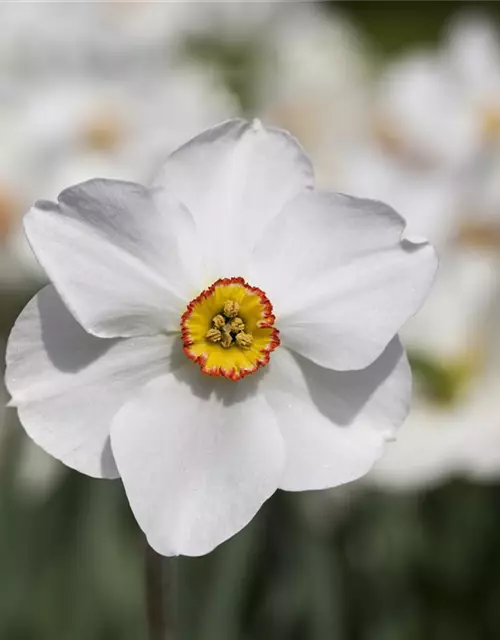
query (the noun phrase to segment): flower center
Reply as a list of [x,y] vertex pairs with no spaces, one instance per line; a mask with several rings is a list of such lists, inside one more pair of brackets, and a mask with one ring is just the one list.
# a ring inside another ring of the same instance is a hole
[[184,351],[188,357],[199,364],[202,372],[215,376],[222,376],[236,381],[252,373],[269,362],[270,354],[280,343],[278,330],[274,327],[275,319],[271,303],[262,290],[251,286],[241,277],[219,279],[190,302],[181,319],[181,332]]
[[123,139],[125,131],[116,113],[111,109],[104,109],[99,113],[97,113],[87,122],[83,132],[84,143],[92,150],[104,152],[111,151],[116,148]]

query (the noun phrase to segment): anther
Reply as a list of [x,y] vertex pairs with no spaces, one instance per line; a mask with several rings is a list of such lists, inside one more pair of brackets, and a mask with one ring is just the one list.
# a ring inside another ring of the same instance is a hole
[[239,332],[235,337],[236,342],[239,347],[243,349],[250,349],[253,343],[253,338],[250,334],[243,332]]
[[229,325],[232,332],[237,333],[241,332],[245,330],[245,325],[243,321],[240,317],[235,317],[230,321]]
[[215,328],[220,330],[225,326],[226,322],[226,321],[223,315],[219,314],[214,317],[212,321],[213,325]]
[[212,328],[210,329],[209,329],[205,336],[208,341],[216,343],[221,342],[222,336],[222,334],[220,330],[216,328]]
[[228,318],[234,318],[238,315],[240,307],[239,303],[235,301],[231,300],[227,300],[224,305],[223,310],[224,315]]

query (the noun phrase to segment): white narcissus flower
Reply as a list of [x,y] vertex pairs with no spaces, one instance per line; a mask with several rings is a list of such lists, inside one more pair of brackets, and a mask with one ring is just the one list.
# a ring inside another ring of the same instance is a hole
[[26,431],[42,448],[75,469],[95,477],[122,478],[132,508],[151,545],[162,554],[203,555],[242,528],[277,488],[294,491],[330,487],[355,479],[368,471],[407,415],[410,396],[410,371],[396,332],[424,301],[436,271],[436,253],[426,241],[415,245],[402,237],[405,220],[382,203],[314,190],[313,168],[296,141],[283,131],[233,119],[202,133],[170,155],[150,189],[133,183],[96,179],[64,190],[56,203],[41,201],[25,216],[25,228],[31,245],[52,282],[27,305],[14,326],[7,348],[7,386]]

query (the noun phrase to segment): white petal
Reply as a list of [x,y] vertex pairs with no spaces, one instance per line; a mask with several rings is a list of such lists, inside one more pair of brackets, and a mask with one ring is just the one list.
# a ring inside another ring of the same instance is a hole
[[70,310],[87,331],[101,337],[115,337],[155,333],[159,330],[176,328],[187,298],[176,287],[176,278],[182,279],[183,271],[173,234],[169,227],[169,218],[189,215],[180,208],[159,212],[154,205],[147,189],[133,183],[95,179],[62,191],[57,203],[40,202],[25,216],[25,229],[34,252]]
[[355,479],[365,474],[382,454],[385,442],[394,436],[395,431],[403,422],[408,412],[411,392],[411,373],[401,344],[396,337],[373,364],[361,371],[338,372],[323,368],[300,356],[294,356],[285,349],[278,349],[273,355],[263,387],[266,398],[276,413],[286,450],[286,466],[279,488],[292,491],[332,487]]
[[117,471],[109,444],[109,437],[111,420],[120,407],[138,392],[141,386],[170,369],[169,360],[172,348],[172,339],[164,335],[123,340],[100,339],[86,333],[68,312],[53,287],[49,285],[30,301],[17,320],[8,342],[6,380],[7,387],[12,397],[12,404],[18,407],[20,420],[30,437],[46,451],[69,466],[89,475],[99,477],[117,477]]
[[400,328],[421,306],[430,287],[437,267],[437,260],[433,248],[427,243],[414,244],[401,238],[405,221],[390,208],[381,203],[332,193],[304,192],[291,203],[269,227],[254,254],[250,271],[250,282],[264,290],[273,304],[278,320],[283,344],[323,366],[340,370],[364,368],[378,357]]
[[238,271],[244,261],[243,257],[267,224],[280,212],[284,205],[303,189],[313,185],[313,172],[311,164],[296,141],[284,131],[274,128],[265,128],[258,122],[250,123],[238,119],[228,121],[206,131],[194,138],[171,155],[154,183],[173,194],[187,207],[195,219],[201,235],[207,242],[207,262],[213,270],[213,277],[241,275]]
[[255,392],[259,379],[257,375],[235,383],[222,379],[213,379],[203,375],[195,365],[188,363],[185,367],[146,386],[138,397],[125,405],[114,420],[111,433],[113,450],[133,511],[151,546],[164,555],[201,555],[207,553],[245,526],[264,502],[276,489],[282,472],[284,456],[283,443],[273,413],[261,394]]

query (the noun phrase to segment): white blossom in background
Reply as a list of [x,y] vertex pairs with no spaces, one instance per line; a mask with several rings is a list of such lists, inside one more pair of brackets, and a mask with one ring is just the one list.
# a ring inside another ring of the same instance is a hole
[[239,107],[240,114],[259,115],[269,120],[266,110],[268,93],[273,81],[271,78],[275,53],[274,41],[284,22],[306,11],[313,3],[297,3],[293,0],[249,3],[244,0],[233,0],[229,2],[214,2],[206,1],[191,3],[192,13],[183,36],[183,44],[179,55],[205,72],[216,78],[231,92]]
[[154,83],[130,81],[119,83],[80,77],[71,83],[57,81],[38,87],[34,85],[28,99],[22,100],[8,122],[10,145],[5,144],[0,151],[6,168],[4,180],[0,171],[0,219],[4,222],[4,245],[0,252],[0,261],[4,264],[1,279],[15,288],[23,283],[43,282],[44,276],[28,245],[20,228],[21,213],[27,210],[36,193],[45,198],[55,198],[65,185],[80,182],[98,175],[107,175],[114,178],[144,181],[150,176],[153,167],[184,140],[196,132],[236,113],[234,100],[215,78],[191,66],[172,69]]
[[2,38],[0,44],[0,63],[1,77],[9,77],[28,87],[31,81],[43,78],[58,78],[70,80],[87,75],[110,78],[153,77],[177,54],[188,27],[193,20],[196,3],[171,2],[165,3],[113,1],[106,3],[87,3],[79,2],[57,3],[38,2],[24,3],[0,3],[0,23],[2,27]]
[[447,36],[438,50],[423,50],[406,54],[389,64],[382,75],[376,91],[373,124],[374,130],[383,144],[409,162],[448,171],[469,171],[484,149],[500,138],[500,36],[488,16],[464,14],[450,25]]
[[109,175],[114,178],[144,180],[150,175],[153,167],[185,139],[225,118],[235,115],[236,105],[232,97],[215,77],[190,64],[166,69],[154,80],[129,80],[121,82],[81,78],[70,86],[67,82],[44,86],[42,94],[34,92],[22,125],[29,133],[36,151],[32,162],[45,164],[39,186],[43,191],[43,197],[55,198],[69,174],[68,166],[87,165],[88,175],[74,176],[77,182],[95,176],[107,166]]
[[500,133],[500,34],[499,25],[490,14],[478,12],[462,12],[450,23],[442,53],[452,72],[462,84],[469,101],[479,116],[480,127],[478,133],[484,135],[488,141],[488,135],[499,137]]
[[[414,489],[431,486],[455,476],[467,476],[483,480],[497,479],[500,474],[500,397],[495,389],[500,381],[498,330],[500,282],[500,256],[472,248],[456,247],[442,264],[435,286],[420,314],[410,322],[404,332],[404,343],[421,363],[435,369],[415,375],[415,397],[410,414],[396,442],[390,444],[384,457],[379,461],[368,479],[382,487],[395,490]],[[434,381],[432,376],[437,374],[439,378]]]
[[396,332],[418,310],[429,290],[437,266],[434,251],[427,242],[413,243],[403,237],[404,221],[395,211],[381,203],[315,190],[311,164],[295,140],[283,131],[233,119],[204,132],[171,154],[150,188],[127,182],[97,179],[64,190],[56,203],[41,201],[25,217],[25,228],[34,251],[53,282],[32,299],[16,322],[8,344],[6,381],[24,428],[41,447],[67,465],[95,477],[122,478],[133,512],[152,546],[162,554],[202,555],[241,529],[277,488],[293,491],[337,486],[366,474],[407,415],[410,397],[410,372]]
[[113,2],[101,3],[88,7],[88,11],[92,14],[94,30],[94,46],[104,62],[107,70],[112,69],[120,71],[129,77],[137,75],[156,75],[158,68],[163,68],[166,60],[170,61],[174,57],[192,23],[201,12],[199,2],[131,2],[119,0]]
[[18,135],[19,107],[14,104],[3,104],[0,108],[0,137],[2,141],[0,148],[0,290],[9,292],[32,288],[43,281],[41,270],[29,257],[25,260],[25,254],[17,249],[26,241],[18,242],[18,233],[21,217],[36,194],[36,175],[30,171],[28,160],[30,146],[29,141]]
[[[78,50],[87,50],[91,41],[92,24],[88,19],[90,8],[83,3],[61,3],[59,7],[54,3],[37,2],[25,3],[7,3],[0,3],[0,23],[2,27],[2,37],[0,41],[0,77],[10,82],[14,81],[22,83],[43,72],[47,72],[56,65],[67,65],[74,62],[74,57],[69,53]],[[61,51],[66,51],[67,55],[64,59],[61,55]]]
[[450,406],[438,407],[423,403],[416,403],[406,422],[400,439],[388,448],[387,454],[375,467],[367,480],[380,488],[390,491],[420,490],[434,487],[441,483],[454,478],[465,478],[481,482],[496,482],[500,474],[500,435],[498,389],[500,378],[499,374],[482,376],[471,382],[471,388],[465,392],[465,397],[461,398]]
[[436,284],[421,312],[405,326],[401,336],[417,369],[416,395],[409,417],[397,439],[366,479],[388,489],[416,489],[437,484],[457,474],[487,480],[500,476],[500,461],[497,455],[498,395],[492,391],[500,378],[495,346],[498,332],[500,284],[500,191],[498,187],[500,149],[498,95],[500,67],[500,39],[491,21],[477,16],[464,15],[451,23],[440,50],[405,55],[389,63],[374,85],[375,100],[366,110],[361,137],[348,148],[330,181],[338,190],[384,201],[398,210],[408,222],[407,237],[427,236],[440,250],[441,267]]
[[355,192],[361,196],[386,202],[399,211],[408,222],[407,235],[427,237],[439,248],[441,261],[450,244],[454,242],[464,217],[462,194],[462,186],[458,177],[437,171],[419,169],[401,162],[398,158],[387,153],[372,139],[368,139],[362,144],[356,144],[346,151],[342,164],[331,180],[340,191],[348,193]]
[[[339,188],[350,192],[356,187],[360,196],[381,199],[398,209],[406,219],[408,237],[427,236],[439,247],[441,266],[433,291],[417,316],[407,323],[402,332],[403,343],[413,355],[435,371],[420,371],[416,378],[430,377],[423,389],[418,385],[409,417],[395,442],[390,444],[385,455],[366,479],[380,487],[395,490],[416,489],[434,485],[452,476],[467,475],[486,480],[500,475],[500,465],[492,443],[497,430],[498,395],[491,392],[500,374],[493,346],[498,326],[499,310],[496,304],[500,294],[500,261],[498,228],[493,216],[487,217],[485,211],[494,211],[494,198],[488,200],[485,193],[470,206],[465,206],[464,190],[458,179],[450,174],[401,162],[373,143],[351,151],[346,160]],[[433,386],[451,385],[450,398],[435,398]]]
[[[488,17],[468,13],[461,15],[451,23],[439,48],[405,54],[388,62],[365,90],[368,96],[360,119],[358,137],[353,139],[329,180],[337,189],[383,200],[400,210],[409,223],[443,248],[458,234],[463,224],[469,226],[497,215],[500,192],[497,185],[500,150],[500,36]],[[332,146],[330,155],[335,158],[336,150]]]
[[[369,57],[363,39],[346,17],[313,2],[257,2],[234,1],[217,3],[196,3],[196,12],[186,33],[187,50],[202,66],[210,63],[230,87],[238,76],[244,80],[246,96],[238,95],[243,112],[256,113],[266,121],[289,130],[301,140],[317,167],[317,181],[323,186],[323,176],[329,176],[332,162],[342,157],[341,145],[352,143],[351,136],[356,134],[361,110],[365,108]],[[196,56],[196,46],[201,44],[203,53]],[[206,52],[209,62],[203,57]]]
[[345,159],[345,153],[360,139],[361,125],[364,120],[369,92],[370,65],[367,45],[348,19],[338,12],[328,11],[320,5],[299,3],[292,8],[275,24],[269,35],[270,45],[269,62],[262,74],[261,85],[255,89],[259,100],[259,110],[265,119],[289,130],[301,140],[315,164],[318,183],[323,186],[332,187],[338,178],[337,174]]

